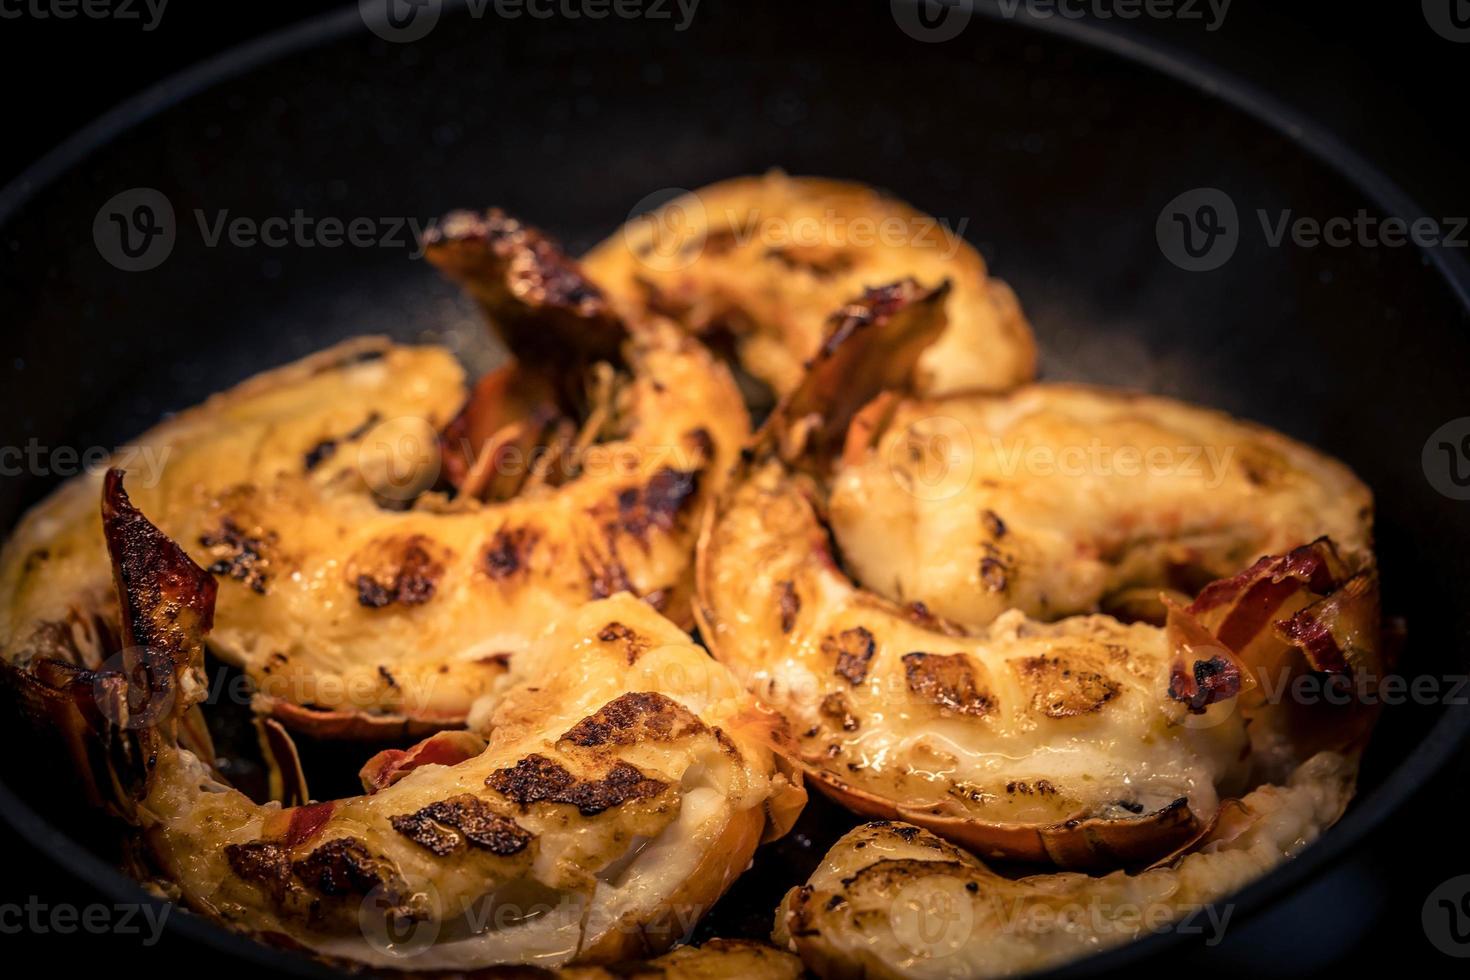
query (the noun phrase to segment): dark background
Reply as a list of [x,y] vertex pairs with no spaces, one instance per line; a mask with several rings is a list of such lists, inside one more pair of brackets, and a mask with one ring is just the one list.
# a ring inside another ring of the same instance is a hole
[[[1334,132],[1395,180],[1430,215],[1446,218],[1470,214],[1470,194],[1463,176],[1470,151],[1470,115],[1464,104],[1470,45],[1445,41],[1428,27],[1418,0],[1368,4],[1235,0],[1218,31],[1176,20],[1109,19],[1108,28],[1171,45],[1246,78]],[[1463,758],[1375,834],[1358,854],[1279,909],[1232,928],[1215,949],[1189,949],[1171,967],[1210,974],[1305,975],[1349,970],[1416,969],[1434,975],[1463,974],[1467,962],[1440,955],[1427,941],[1419,918],[1425,898],[1440,881],[1470,871],[1463,816],[1470,765]],[[40,18],[24,13],[35,0],[0,0],[0,10],[24,14],[0,19],[0,84],[7,95],[0,153],[0,186],[14,179],[26,166],[123,98],[220,51],[315,14],[341,7],[341,0],[295,0],[289,3],[228,3],[221,0],[171,0],[155,30],[145,33],[139,21]],[[174,939],[142,953],[136,936],[13,932],[0,920],[0,951],[40,957],[46,969],[110,966],[221,971],[219,962],[188,962],[190,950]],[[101,899],[45,862],[41,842],[10,840],[0,854],[0,906],[29,900],[82,906]]]

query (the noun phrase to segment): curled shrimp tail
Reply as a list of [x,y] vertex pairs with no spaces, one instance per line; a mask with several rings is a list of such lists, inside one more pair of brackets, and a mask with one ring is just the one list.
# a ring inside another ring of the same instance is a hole
[[184,743],[203,759],[213,759],[212,744],[197,705],[204,698],[203,637],[213,622],[216,581],[134,507],[124,489],[122,471],[112,468],[105,476],[102,503],[102,528],[112,562],[120,615],[116,630],[105,631],[121,648],[91,667],[46,652],[4,667],[7,682],[31,723],[73,758],[87,802],[127,816],[145,792],[161,744]]
[[951,289],[948,280],[933,288],[923,287],[912,279],[905,279],[868,290],[832,315],[822,343],[796,387],[778,405],[757,442],[758,451],[775,452],[788,463],[817,470],[822,476],[842,451],[852,424],[888,393],[908,390],[920,357],[940,336],[946,328],[945,299]]
[[461,493],[489,500],[509,499],[521,490],[523,481],[498,478],[492,471],[494,458],[503,453],[529,454],[536,448],[569,441],[578,430],[601,424],[606,405],[608,367],[624,366],[622,346],[629,334],[625,323],[613,313],[601,290],[584,275],[579,265],[545,234],[495,209],[482,213],[456,210],[424,233],[425,255],[439,270],[474,296],[496,333],[514,356],[512,361],[482,378],[459,414],[440,434],[441,452],[448,481]]
[[1237,575],[1209,584],[1188,607],[1167,600],[1169,637],[1175,652],[1169,694],[1193,713],[1201,713],[1211,705],[1238,697],[1238,707],[1251,722],[1251,737],[1261,759],[1274,771],[1297,763],[1318,751],[1355,752],[1363,747],[1377,714],[1376,687],[1387,665],[1382,642],[1378,575],[1371,566],[1353,569],[1330,539],[1324,537],[1281,555],[1266,556]]
[[566,369],[570,363],[621,362],[621,345],[628,335],[626,324],[614,314],[602,291],[583,274],[579,265],[545,234],[494,208],[485,212],[453,211],[424,232],[424,248],[427,259],[449,278],[462,286],[476,299],[495,330],[519,363],[552,377],[569,377],[574,385],[581,380]]

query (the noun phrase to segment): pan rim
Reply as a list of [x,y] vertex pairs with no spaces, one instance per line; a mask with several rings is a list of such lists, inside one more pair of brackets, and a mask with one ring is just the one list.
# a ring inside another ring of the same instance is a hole
[[[1397,183],[1329,130],[1245,79],[1163,42],[1140,39],[1125,27],[1038,15],[1024,4],[1008,14],[997,0],[957,0],[984,18],[1055,36],[1141,66],[1229,106],[1291,141],[1305,154],[1361,192],[1384,213],[1412,219],[1428,215]],[[55,180],[119,136],[189,98],[287,55],[336,41],[363,27],[359,6],[355,4],[276,30],[200,61],[127,98],[68,137],[0,189],[0,228]],[[1287,897],[1321,874],[1327,864],[1358,843],[1442,769],[1470,735],[1470,713],[1448,710],[1370,792],[1358,797],[1343,818],[1297,856],[1229,897],[1244,919],[1260,911],[1269,902]],[[64,870],[114,900],[163,905],[135,881],[82,846],[18,796],[0,778],[0,817]],[[166,928],[197,942],[297,975],[337,976],[313,960],[270,947],[181,909],[168,917]],[[1138,960],[1186,937],[1174,930],[1078,960],[1053,972],[1058,976],[1091,975]],[[1470,261],[1450,251],[1414,244],[1415,250],[1444,278],[1462,307],[1470,311]],[[464,8],[469,0],[445,0],[446,13]],[[892,0],[910,6],[926,0]]]

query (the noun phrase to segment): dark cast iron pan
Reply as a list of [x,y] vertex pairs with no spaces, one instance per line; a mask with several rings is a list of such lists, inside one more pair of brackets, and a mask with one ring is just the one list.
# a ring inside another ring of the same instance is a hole
[[[1376,171],[1292,112],[1209,68],[1069,19],[998,18],[985,3],[954,40],[924,43],[903,33],[889,5],[820,0],[772,5],[705,0],[686,31],[667,20],[473,19],[449,3],[437,28],[417,43],[385,43],[350,8],[227,54],[121,105],[0,192],[0,292],[5,353],[0,369],[0,446],[117,446],[161,417],[244,377],[356,333],[442,338],[476,352],[480,330],[471,307],[411,254],[409,235],[381,247],[210,247],[194,215],[368,218],[422,222],[454,207],[500,205],[585,248],[614,228],[648,195],[769,168],[859,180],[890,190],[965,232],[1022,297],[1040,339],[1046,376],[1134,386],[1207,404],[1277,427],[1347,460],[1376,492],[1386,610],[1410,623],[1403,672],[1444,678],[1467,672],[1470,643],[1470,525],[1426,477],[1420,455],[1430,432],[1467,411],[1470,274],[1444,249],[1269,247],[1254,214],[1419,216],[1420,211]],[[1442,765],[1470,727],[1466,711],[1407,704],[1385,712],[1350,813],[1316,845],[1236,898],[1236,922],[1322,873]],[[793,836],[761,856],[698,933],[763,935],[780,893],[801,879],[853,818],[817,800]],[[141,890],[63,826],[52,792],[13,766],[0,773],[0,810],[17,832],[115,901],[144,901]],[[1168,201],[1199,186],[1225,190],[1240,211],[1239,244],[1231,260],[1209,273],[1180,270],[1160,251],[1155,224]],[[105,261],[93,237],[99,209],[115,194],[142,186],[163,193],[178,219],[172,254],[152,271],[124,272]],[[306,962],[177,913],[168,920],[171,936],[277,970],[321,972]],[[0,482],[0,527],[8,527],[58,479],[35,472]],[[1158,955],[1181,937],[1166,934],[1071,967],[1086,973]]]

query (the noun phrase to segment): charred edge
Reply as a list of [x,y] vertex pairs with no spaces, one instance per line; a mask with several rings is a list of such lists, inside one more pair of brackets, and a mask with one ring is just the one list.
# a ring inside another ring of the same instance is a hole
[[1317,618],[1315,608],[1307,607],[1285,620],[1276,622],[1274,626],[1279,635],[1288,643],[1301,649],[1314,669],[1326,673],[1351,673],[1351,667],[1328,622]]
[[621,345],[627,334],[624,324],[615,316],[601,291],[585,277],[578,265],[546,235],[494,209],[483,215],[462,211],[450,214],[423,235],[426,257],[439,269],[468,288],[484,308],[519,361],[558,373],[564,409],[576,407],[582,396],[580,370],[567,370],[569,351],[579,362],[602,361],[621,365]]
[[575,262],[551,239],[539,230],[508,215],[500,208],[493,208],[482,215],[467,211],[452,212],[425,232],[423,245],[432,252],[459,245],[482,244],[498,259],[507,264],[507,276],[516,280],[527,303],[531,305],[548,305],[567,309],[585,317],[609,315],[605,298],[600,289],[583,275]]
[[[123,471],[111,468],[105,476],[101,510],[104,535],[112,561],[115,586],[121,608],[122,635],[126,644],[121,677],[132,721],[146,726],[155,723],[163,713],[176,709],[174,694],[180,674],[189,669],[198,655],[202,637],[212,626],[217,584],[182,549],[133,506],[123,486]],[[149,758],[144,767],[152,769]]]
[[892,316],[923,295],[924,291],[915,280],[908,278],[877,287],[866,288],[860,299],[847,305],[832,316],[827,336],[819,352],[819,357],[828,357],[835,353],[850,336]]
[[1324,595],[1332,591],[1337,584],[1332,569],[1336,550],[1330,539],[1322,538],[1297,548],[1286,554],[1263,557],[1246,569],[1228,578],[1212,582],[1203,589],[1189,608],[1190,612],[1198,614],[1220,607],[1242,597],[1248,588],[1265,579],[1270,579],[1273,584],[1279,584],[1285,579],[1293,579],[1306,585],[1311,591]]
[[1241,689],[1241,680],[1238,668],[1235,663],[1221,656],[1215,656],[1208,659],[1194,661],[1192,676],[1182,664],[1175,664],[1172,669],[1168,693],[1170,697],[1185,704],[1191,713],[1202,713],[1208,705],[1235,697]]
[[559,764],[539,754],[533,754],[517,762],[514,767],[496,771],[486,778],[486,785],[524,807],[534,803],[547,802],[576,806],[583,816],[593,816],[628,802],[657,796],[667,788],[666,783],[646,776],[636,768],[624,762],[616,762],[604,777],[596,780],[580,780]]

